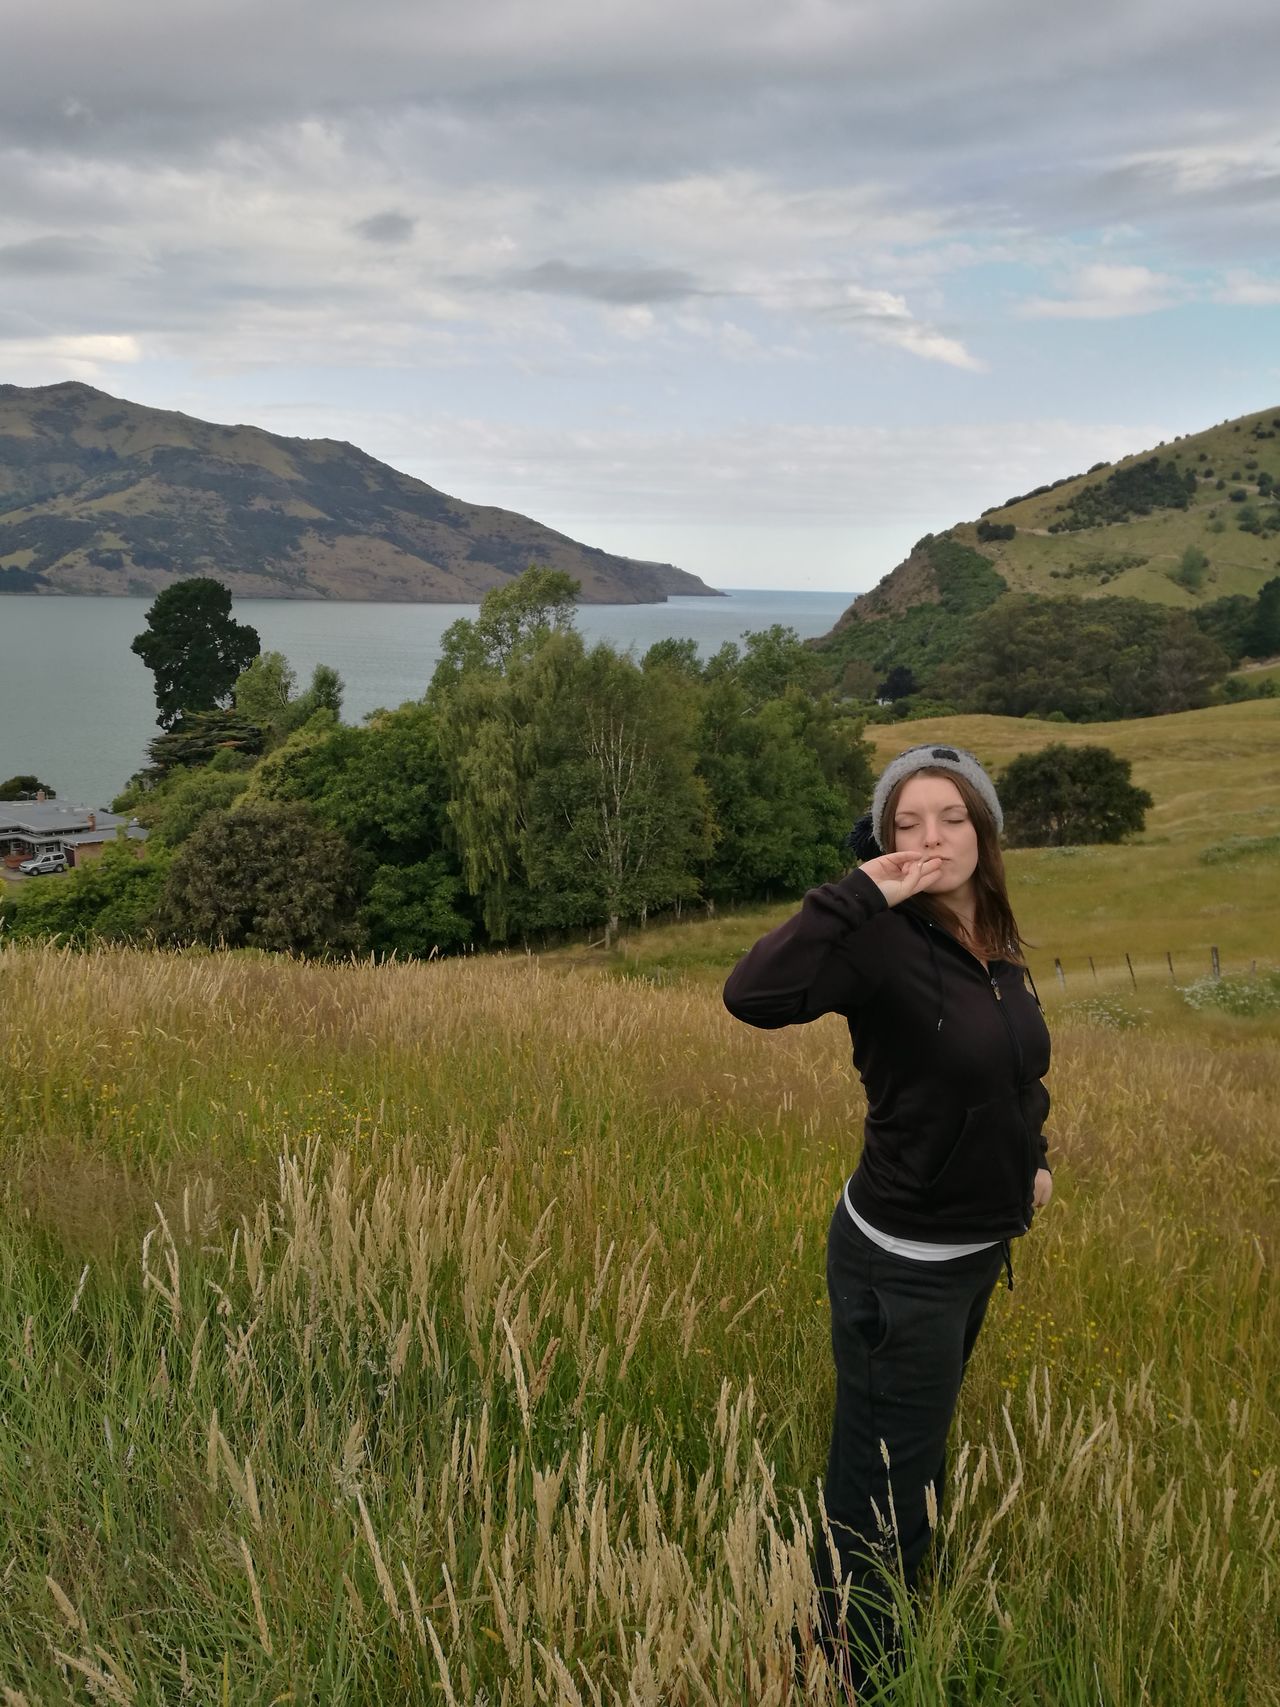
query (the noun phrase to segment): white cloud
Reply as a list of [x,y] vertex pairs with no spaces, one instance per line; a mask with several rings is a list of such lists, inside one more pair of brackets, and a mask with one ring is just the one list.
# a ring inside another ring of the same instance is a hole
[[1067,286],[1070,295],[1054,298],[1035,297],[1021,304],[1018,313],[1027,318],[1105,319],[1150,313],[1173,306],[1185,298],[1185,289],[1177,279],[1144,266],[1100,263],[1080,267]]
[[53,379],[74,379],[90,382],[106,378],[111,369],[141,361],[144,352],[138,340],[132,336],[111,334],[65,335],[6,338],[0,328],[0,357],[6,377],[12,383],[45,383]]
[[[311,430],[351,440],[393,465],[473,503],[503,503],[554,525],[644,522],[724,523],[728,519],[795,526],[840,520],[851,529],[919,518],[920,532],[952,523],[1048,480],[1133,452],[1170,435],[1168,423],[1074,423],[1057,418],[890,428],[774,423],[696,429],[615,423],[569,428],[456,415],[426,419],[406,414],[310,414]],[[272,412],[271,431],[297,431],[287,413]]]
[[1245,270],[1227,272],[1221,287],[1214,293],[1214,300],[1225,305],[1248,306],[1280,306],[1280,279],[1259,277],[1256,273]]

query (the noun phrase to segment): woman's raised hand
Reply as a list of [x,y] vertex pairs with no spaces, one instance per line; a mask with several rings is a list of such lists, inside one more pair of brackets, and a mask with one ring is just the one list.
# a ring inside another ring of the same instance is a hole
[[927,856],[917,852],[893,852],[882,855],[861,865],[859,869],[876,883],[885,897],[888,906],[893,907],[917,892],[927,891],[941,871],[942,859],[937,856]]

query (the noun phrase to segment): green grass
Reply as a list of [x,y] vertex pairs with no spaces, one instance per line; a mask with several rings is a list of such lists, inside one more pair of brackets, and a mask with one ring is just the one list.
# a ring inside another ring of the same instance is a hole
[[[32,945],[4,950],[0,1375],[0,1694],[8,1707],[56,1701],[193,1702],[784,1702],[788,1625],[807,1605],[806,1537],[825,1460],[832,1388],[823,1266],[826,1225],[865,1111],[840,1021],[762,1034],[729,1019],[718,986],[739,950],[792,907],[634,933],[613,954],[503,955],[424,965],[312,965],[249,954],[71,953]],[[952,1450],[954,1489],[908,1637],[909,1669],[884,1700],[917,1703],[1280,1705],[1277,1545],[1279,1453],[1280,1013],[1188,1001],[1212,940],[1230,977],[1261,990],[1278,957],[1273,850],[1207,863],[1201,853],[1243,835],[1267,838],[1275,707],[1259,702],[1117,728],[1158,802],[1147,835],[1128,848],[1010,856],[1011,884],[1054,1039],[1050,1119],[1056,1197],[1015,1251],[1016,1289],[997,1291],[965,1385]],[[1041,733],[997,719],[949,719],[938,730],[995,759]],[[888,755],[903,731],[876,730]]]

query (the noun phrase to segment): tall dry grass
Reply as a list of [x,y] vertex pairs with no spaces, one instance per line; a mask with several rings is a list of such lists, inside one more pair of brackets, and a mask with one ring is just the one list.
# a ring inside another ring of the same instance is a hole
[[[3,954],[4,1344],[0,1368],[0,1690],[6,1701],[771,1703],[792,1700],[790,1627],[806,1621],[832,1392],[823,1266],[826,1223],[860,1128],[862,1102],[839,1021],[765,1035],[734,1024],[708,985],[651,986],[514,957],[425,966],[315,966],[257,958],[30,949]],[[908,1639],[908,1670],[884,1699],[911,1703],[1280,1703],[1277,1605],[1278,1025],[1190,1014],[1122,1032],[1056,1020],[1045,990],[1053,1036],[1055,1201],[1015,1250],[1016,1290],[995,1294],[957,1416],[952,1489]],[[815,1658],[809,1699],[838,1699]]]

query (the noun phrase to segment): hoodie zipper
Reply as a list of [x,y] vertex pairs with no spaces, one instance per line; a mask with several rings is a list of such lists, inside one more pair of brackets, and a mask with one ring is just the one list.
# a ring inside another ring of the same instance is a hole
[[[1009,1018],[997,980],[983,961],[949,932],[929,920],[929,928],[937,930],[983,968],[1008,1032],[1013,1049],[1016,1074],[1016,1090],[1020,1093],[1024,1069],[1024,1062],[1021,1049],[1012,1022]],[[1023,1131],[1028,1178],[1034,1181],[1033,1153],[1029,1131],[1021,1111],[1019,1094],[1019,1121]],[[1023,1232],[1029,1231],[1031,1223],[1029,1218],[1023,1218]]]

